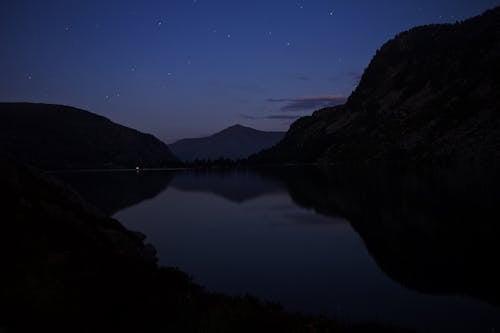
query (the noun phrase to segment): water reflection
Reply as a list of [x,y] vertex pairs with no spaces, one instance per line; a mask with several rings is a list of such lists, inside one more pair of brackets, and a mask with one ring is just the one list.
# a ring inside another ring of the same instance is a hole
[[119,211],[131,206],[138,204],[145,200],[153,198],[160,193],[165,190],[172,179],[174,174],[170,172],[166,172],[150,171],[146,172],[126,171],[102,171],[60,172],[53,175],[69,184],[90,203],[97,207],[108,215],[112,215]]
[[496,265],[500,251],[500,208],[499,204],[500,194],[499,178],[494,170],[456,169],[421,170],[394,168],[382,168],[373,170],[359,169],[355,170],[331,169],[318,170],[314,173],[305,173],[299,178],[293,173],[274,173],[285,180],[291,197],[300,205],[313,208],[321,214],[345,217],[363,239],[368,249],[383,271],[396,281],[410,288],[428,293],[468,294],[495,304],[500,302],[499,272]]
[[[96,203],[110,212],[122,209],[114,215],[129,228],[142,231],[158,249],[161,264],[178,267],[192,275],[195,280],[211,290],[237,294],[248,292],[260,297],[283,303],[288,309],[316,313],[324,313],[355,321],[373,321],[425,331],[491,332],[493,328],[500,329],[499,288],[496,283],[500,277],[496,269],[500,243],[500,233],[498,204],[500,183],[497,175],[471,170],[413,170],[401,168],[348,168],[326,169],[289,167],[237,172],[171,172],[122,175],[112,181],[97,177],[97,187],[90,176],[83,181],[86,195],[92,197],[92,186],[102,192]],[[133,201],[127,192],[134,192]]]
[[240,203],[257,198],[264,195],[282,191],[281,186],[273,179],[264,179],[259,173],[246,170],[227,170],[225,171],[186,171],[176,173],[175,177],[171,184],[174,188],[182,191],[211,193],[224,198],[233,202]]

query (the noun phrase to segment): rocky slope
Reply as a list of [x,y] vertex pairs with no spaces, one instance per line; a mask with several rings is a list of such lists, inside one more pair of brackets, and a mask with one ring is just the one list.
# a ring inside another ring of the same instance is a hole
[[76,108],[58,105],[22,103],[0,103],[0,157],[19,160],[34,165],[43,169],[76,169],[99,168],[134,168],[138,165],[145,167],[159,167],[173,165],[177,161],[166,145],[155,137],[115,123],[101,116]]
[[283,132],[269,132],[257,130],[239,125],[234,125],[210,136],[201,138],[182,139],[168,146],[179,159],[185,161],[192,161],[198,159],[208,159],[213,160],[221,158],[232,159],[246,158],[250,155],[272,146],[282,139],[285,133]]
[[257,156],[253,157],[253,161],[282,162],[325,162],[388,160],[451,160],[500,161],[500,34],[500,6],[470,20],[454,24],[421,26],[399,34],[380,48],[365,71],[358,86],[344,105],[320,110],[295,122],[279,144]]

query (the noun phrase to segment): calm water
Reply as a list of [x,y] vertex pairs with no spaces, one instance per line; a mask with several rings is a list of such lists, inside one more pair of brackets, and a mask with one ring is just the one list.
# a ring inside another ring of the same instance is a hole
[[[455,180],[433,175],[428,182],[410,173],[387,179],[379,174],[358,176],[289,168],[255,172],[245,171],[196,173],[187,171],[180,172],[108,173],[66,175],[85,196],[89,196],[130,229],[141,231],[156,248],[161,265],[176,266],[191,275],[194,281],[211,290],[235,295],[249,293],[264,299],[282,303],[288,310],[330,315],[353,322],[370,321],[427,332],[500,332],[500,305],[494,272],[497,264],[497,245],[485,243],[500,239],[497,227],[491,227],[489,220],[497,197],[489,192],[476,193],[472,201],[462,197],[477,185],[477,179],[456,186]],[[453,207],[461,207],[461,200],[469,202],[464,212]],[[462,245],[464,237],[474,244]]]

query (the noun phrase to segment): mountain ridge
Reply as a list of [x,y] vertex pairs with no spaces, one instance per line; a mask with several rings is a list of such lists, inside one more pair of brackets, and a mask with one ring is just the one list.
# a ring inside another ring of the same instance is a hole
[[498,101],[500,96],[500,6],[471,19],[459,23],[422,26],[400,33],[386,43],[378,50],[363,74],[359,84],[344,105],[319,110],[294,122],[282,141],[274,147],[251,158],[254,162],[363,162],[380,160],[387,161],[473,161],[477,162],[500,161],[500,113]]
[[235,124],[206,137],[181,139],[169,145],[169,147],[176,156],[181,160],[186,161],[190,161],[198,159],[205,159],[214,160],[220,158],[237,159],[246,157],[263,149],[270,147],[279,141],[283,136],[285,132],[271,131],[263,131],[248,127],[239,124]]
[[165,167],[178,163],[174,156],[165,144],[152,135],[115,123],[107,118],[82,109],[61,105],[37,103],[0,103],[0,116],[2,120],[0,124],[0,157],[19,161],[31,164],[43,169],[80,169],[105,168]]

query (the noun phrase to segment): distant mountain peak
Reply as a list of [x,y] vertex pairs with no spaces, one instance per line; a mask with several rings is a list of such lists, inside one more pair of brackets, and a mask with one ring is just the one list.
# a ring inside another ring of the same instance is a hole
[[231,129],[235,128],[233,129],[244,128],[249,128],[251,127],[244,126],[240,124],[235,124],[226,128],[227,129]]
[[246,127],[240,124],[235,124],[220,130],[222,131],[216,132],[218,133],[230,131],[236,131],[249,129],[251,130],[255,130],[255,129],[248,127]]
[[271,132],[258,130],[239,124],[235,124],[207,137],[183,139],[172,143],[169,147],[178,158],[182,160],[187,161],[198,159],[212,159],[225,158],[234,159],[245,158],[264,149],[271,147],[283,138],[285,132]]
[[261,132],[265,132],[250,127],[244,126],[240,124],[237,124],[230,126],[214,134],[215,135],[219,133],[233,132],[250,131]]

